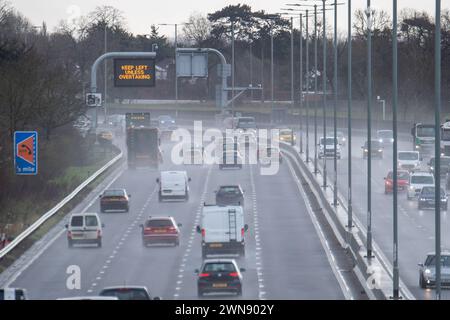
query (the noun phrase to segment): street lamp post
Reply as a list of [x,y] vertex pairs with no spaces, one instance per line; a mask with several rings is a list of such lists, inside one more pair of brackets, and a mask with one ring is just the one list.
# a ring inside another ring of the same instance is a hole
[[337,116],[338,90],[337,85],[338,87],[338,79],[337,74],[338,70],[337,61],[338,58],[337,53],[337,0],[335,0],[334,3],[334,86],[333,84],[334,90],[334,106],[333,110],[334,126],[334,176],[333,199],[333,204],[335,207],[338,205],[337,194],[337,181],[338,177],[337,172]]
[[398,191],[397,160],[397,130],[398,132],[397,123],[397,115],[398,93],[398,40],[397,35],[398,31],[397,4],[397,0],[393,0],[393,33],[392,37],[393,41],[393,100],[392,98],[393,106],[393,136],[394,140],[393,145],[393,299],[399,299],[399,278],[398,255]]
[[[290,61],[291,67],[291,93],[291,106],[292,112],[293,114],[294,106],[294,33],[293,18],[292,16],[290,20],[291,24],[291,35],[290,39],[291,51]],[[294,142],[292,138],[292,140],[291,139],[293,145]],[[301,142],[301,150],[302,148],[303,142],[302,144]],[[301,152],[303,151],[302,149]]]
[[[306,33],[305,37],[306,47],[306,56],[305,60],[306,76],[306,93],[305,97],[306,113],[306,161],[308,164],[310,160],[309,157],[309,10],[306,10]],[[301,90],[302,92],[303,88],[303,86]],[[303,73],[301,76],[303,77]]]
[[322,83],[323,89],[322,87],[323,95],[323,133],[324,145],[323,168],[323,189],[327,188],[327,164],[326,149],[327,139],[326,120],[326,111],[327,99],[326,95],[327,87],[327,50],[326,27],[326,0],[322,0],[323,6],[323,19],[322,17],[323,23],[323,64]]
[[352,0],[348,0],[348,73],[348,110],[347,114],[348,124],[348,183],[348,217],[347,226],[349,233],[349,237],[352,230],[353,225],[352,208]]
[[[106,105],[107,99],[107,62],[105,59],[104,66],[104,122],[106,126],[107,120],[107,109]],[[104,52],[106,55],[107,51],[107,25],[105,22],[104,33]]]
[[[300,22],[299,28],[300,32],[300,59],[299,68],[300,66],[299,81],[300,86],[299,95],[299,115],[300,131],[299,129],[300,135],[300,153],[303,153],[303,141],[302,126],[303,118],[302,120],[303,100],[303,14],[299,14]],[[306,162],[308,162],[308,108],[306,111]]]
[[318,81],[317,76],[318,76],[317,72],[318,68],[318,41],[317,18],[317,5],[314,5],[314,91],[315,95],[314,102],[314,148],[315,152],[314,157],[314,173],[317,174],[318,172],[318,152],[317,148],[318,144],[317,111],[318,105],[317,101],[318,89]]
[[440,132],[441,94],[441,0],[436,0],[435,25],[435,95],[435,158],[435,237],[436,271],[436,300],[441,300],[441,232],[440,201],[441,197],[440,190]]
[[367,103],[367,135],[368,151],[368,155],[367,159],[368,163],[367,183],[368,185],[367,192],[368,196],[367,211],[367,258],[370,259],[372,258],[372,227],[371,196],[371,152],[371,122],[372,88],[372,41],[371,37],[372,27],[371,0],[367,0],[367,7],[366,11],[367,19],[368,42],[367,47],[367,53],[368,57],[367,62],[367,86],[368,90]]

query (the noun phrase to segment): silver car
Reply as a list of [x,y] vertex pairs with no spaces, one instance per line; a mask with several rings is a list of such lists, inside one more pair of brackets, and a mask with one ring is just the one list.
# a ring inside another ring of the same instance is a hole
[[[430,287],[434,286],[436,281],[436,272],[435,268],[436,264],[436,256],[434,252],[426,254],[428,255],[424,263],[419,263],[419,283],[420,287],[424,289]],[[446,251],[441,253],[441,282],[442,286],[450,286],[450,252]]]

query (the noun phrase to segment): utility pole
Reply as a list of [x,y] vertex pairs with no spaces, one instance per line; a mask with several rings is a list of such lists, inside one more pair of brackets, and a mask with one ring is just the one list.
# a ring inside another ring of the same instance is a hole
[[[290,60],[291,66],[291,104],[292,112],[293,114],[294,108],[294,62],[294,34],[293,17],[291,17],[291,35],[290,39],[291,45],[291,62]],[[302,148],[302,142],[301,144],[301,150]],[[292,142],[293,144],[293,140],[292,138]]]
[[[107,120],[107,108],[106,104],[107,100],[107,62],[105,59],[104,66],[104,122],[106,126]],[[107,25],[105,22],[104,33],[104,53],[107,53]]]
[[[234,17],[231,21],[232,41],[232,98],[231,104],[232,112],[232,116],[233,120],[235,116],[234,107],[234,98],[235,94],[234,90],[235,86],[235,54],[234,27]],[[236,121],[232,121],[232,127],[234,130],[234,122]]]
[[[306,113],[306,161],[308,164],[310,160],[309,151],[309,12],[310,11],[306,10],[306,34],[305,38],[306,46],[306,59],[305,63],[306,75],[306,93],[305,97]],[[302,79],[303,77],[303,72],[301,75]],[[301,91],[302,93],[303,91],[303,85]],[[301,97],[303,97],[303,94],[301,94]]]

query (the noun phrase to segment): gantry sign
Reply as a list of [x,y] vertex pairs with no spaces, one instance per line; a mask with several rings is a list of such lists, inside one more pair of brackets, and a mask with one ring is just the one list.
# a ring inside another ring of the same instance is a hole
[[114,61],[114,85],[117,87],[155,87],[155,59],[131,59],[115,58]]

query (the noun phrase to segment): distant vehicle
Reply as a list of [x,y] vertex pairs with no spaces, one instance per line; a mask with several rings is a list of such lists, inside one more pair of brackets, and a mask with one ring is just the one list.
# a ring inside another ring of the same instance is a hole
[[183,226],[176,223],[174,217],[149,217],[144,224],[141,225],[142,231],[142,241],[144,246],[148,246],[150,244],[155,244],[170,243],[175,246],[179,246],[180,240],[180,232],[179,227]]
[[346,144],[346,139],[347,141],[346,137],[342,131],[337,131],[337,137],[338,141],[341,146],[345,146]]
[[410,200],[417,197],[421,191],[423,187],[434,187],[435,182],[433,174],[426,172],[414,172],[410,174],[407,192],[407,199]]
[[108,118],[108,124],[111,126],[116,127],[121,125],[123,120],[123,115],[115,114],[114,115],[110,115]]
[[[324,157],[334,157],[335,152],[334,145],[335,141],[334,137],[327,137],[325,140],[322,136],[319,141],[319,152],[318,156],[320,160]],[[337,145],[336,152],[337,158],[340,159],[341,155],[339,143],[336,141]]]
[[102,245],[102,229],[104,226],[101,222],[99,216],[95,213],[73,213],[70,218],[69,224],[66,224],[68,244],[69,247],[73,247],[74,244],[95,244],[99,247],[103,246]]
[[[419,284],[422,289],[435,286],[436,282],[436,256],[435,252],[431,252],[433,253],[428,253],[424,263],[419,263]],[[450,252],[446,251],[441,251],[441,284],[444,286],[450,286]]]
[[[382,159],[383,157],[383,147],[379,141],[377,140],[371,140],[371,158],[377,158]],[[362,145],[363,153],[363,159],[367,159],[369,154],[369,148],[367,140],[363,146]]]
[[200,269],[195,270],[195,272],[198,276],[197,282],[198,296],[201,297],[207,293],[231,293],[241,297],[242,293],[242,282],[243,278],[241,272],[245,272],[245,268],[239,268],[235,260],[231,259],[206,259],[203,263]]
[[282,161],[282,156],[279,148],[273,147],[269,145],[270,146],[261,146],[258,148],[258,152],[257,157],[258,155],[258,160],[262,165],[266,165],[271,163],[272,160],[278,161],[281,165]]
[[382,145],[391,144],[394,142],[393,133],[393,131],[391,130],[378,130],[377,133],[377,139]]
[[290,129],[283,128],[279,130],[279,140],[283,142],[290,143],[295,142],[297,138],[295,132],[291,129]]
[[236,123],[235,127],[236,129],[242,131],[240,132],[246,131],[250,129],[256,129],[256,125],[255,118],[253,117],[239,117],[236,119]]
[[[398,171],[397,172],[397,188],[399,191],[402,190],[407,190],[409,181],[409,172],[405,170],[400,170]],[[394,176],[392,171],[389,171],[388,175],[384,178],[385,182],[385,194],[392,193],[394,189],[394,182],[393,180]]]
[[169,115],[162,115],[157,118],[159,125],[160,130],[165,131],[172,131],[177,129],[177,126],[175,120]]
[[[441,156],[440,159],[440,175],[445,178],[450,171],[450,157],[448,156]],[[435,170],[435,157],[433,157],[429,160],[428,164],[430,172],[434,174]]]
[[423,154],[432,153],[434,149],[435,137],[435,129],[436,131],[435,125],[429,124],[415,123],[412,129],[411,128],[411,133],[413,137],[413,146],[414,150],[419,151]]
[[219,152],[218,162],[219,164],[219,169],[221,170],[224,168],[237,168],[242,169],[243,163],[243,159],[239,151],[237,150],[228,150],[223,152]]
[[108,189],[103,192],[100,196],[100,210],[102,213],[108,210],[122,210],[129,213],[129,199],[132,195],[128,195],[125,189]]
[[197,228],[197,232],[202,235],[202,257],[205,258],[210,254],[238,254],[244,257],[245,253],[245,233],[248,229],[248,225],[244,223],[244,212],[242,206],[228,206],[206,205],[203,208],[201,218],[201,224]]
[[128,167],[132,169],[139,167],[146,167],[157,168],[162,161],[162,153],[160,147],[160,134],[158,128],[144,127],[129,127],[127,130],[127,155]]
[[80,297],[75,297],[59,298],[55,300],[107,300],[105,301],[112,300],[120,300],[116,297],[100,296],[78,296]]
[[420,155],[418,151],[399,151],[398,154],[398,168],[410,171],[420,169],[421,163],[421,159]]
[[450,121],[448,118],[440,127],[441,133],[440,137],[441,139],[440,143],[441,155],[444,156],[450,156]]
[[5,300],[26,300],[28,299],[27,295],[27,291],[26,289],[18,288],[0,288],[0,301]]
[[[335,137],[327,137],[325,140],[322,136],[319,141],[319,152],[318,156],[321,160],[323,157],[328,158],[333,158],[336,151],[336,154],[337,159],[341,159],[341,149],[338,141],[333,138]],[[336,140],[336,150],[335,150],[334,146]]]
[[107,287],[102,290],[99,294],[99,296],[108,297],[115,297],[120,300],[161,300],[157,297],[152,298],[148,290],[145,286],[130,286],[119,286]]
[[108,131],[101,131],[98,135],[99,142],[102,143],[112,143],[113,137],[113,136],[112,132]]
[[[419,195],[418,200],[418,209],[420,210],[426,208],[435,208],[435,187],[427,186],[428,187],[423,187]],[[442,210],[447,211],[448,205],[448,197],[444,189],[440,187],[440,205]]]
[[181,199],[187,201],[189,200],[189,182],[192,180],[187,175],[186,171],[162,171],[159,178],[156,179],[156,181],[159,185],[159,200],[160,202],[168,199],[173,200]]
[[220,186],[218,190],[216,192],[215,190],[216,196],[216,205],[223,206],[231,205],[238,206],[244,206],[244,192],[241,187],[240,185],[223,185],[225,186]]
[[133,127],[137,128],[140,127],[152,127],[150,113],[148,112],[143,112],[139,113],[126,113],[125,116],[126,129]]

